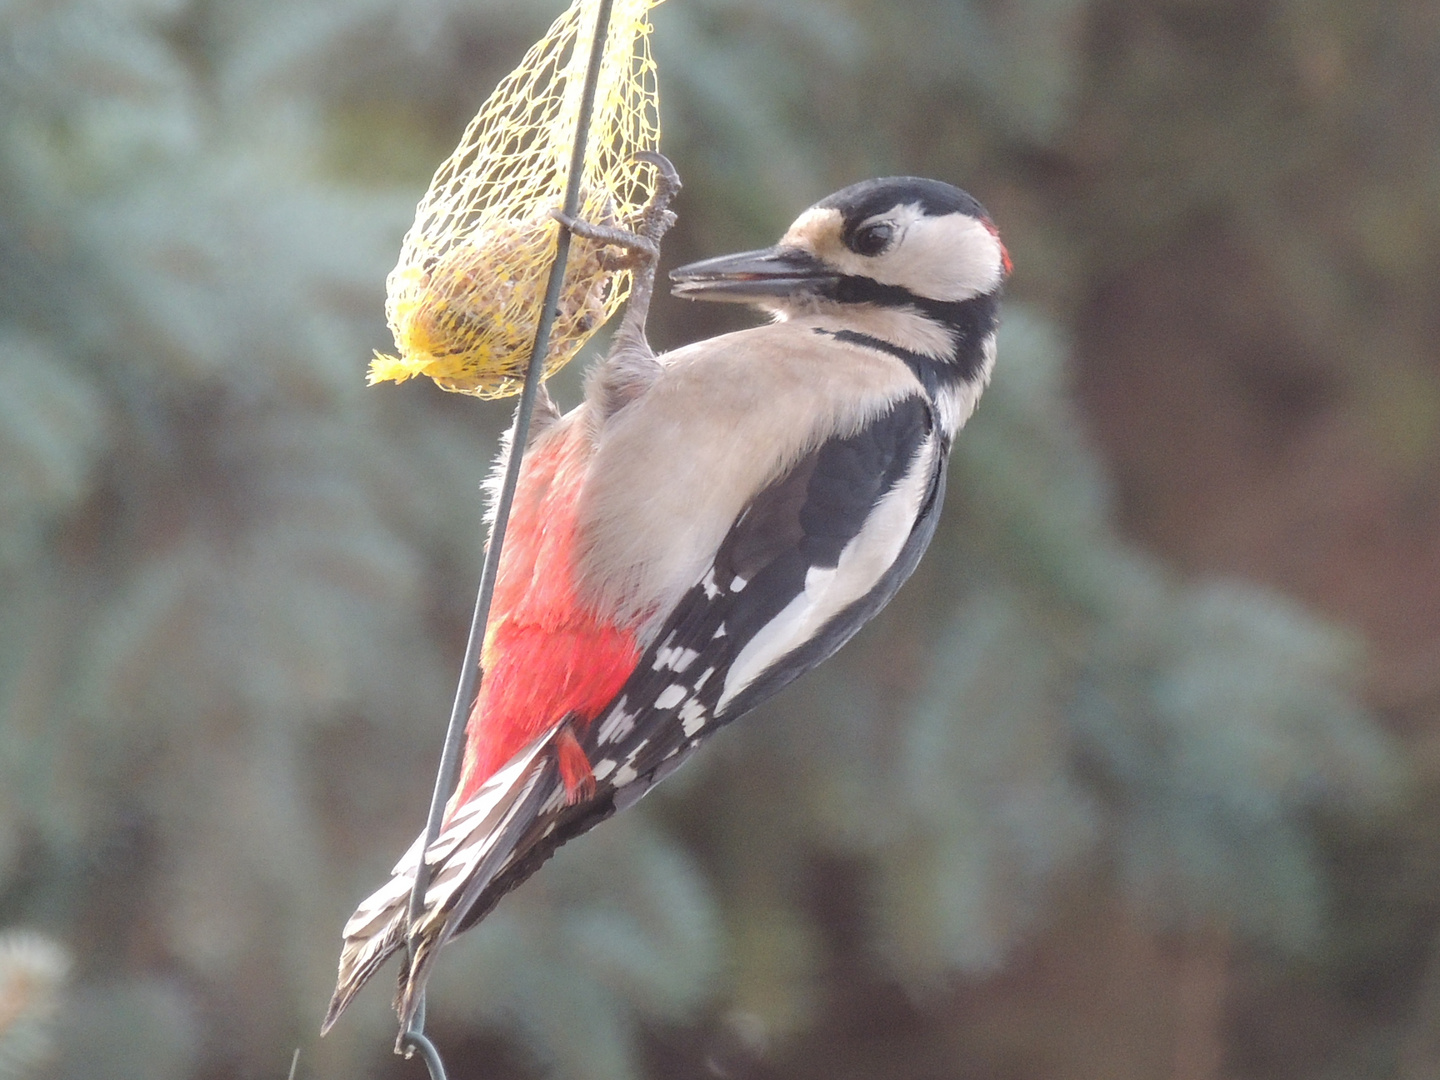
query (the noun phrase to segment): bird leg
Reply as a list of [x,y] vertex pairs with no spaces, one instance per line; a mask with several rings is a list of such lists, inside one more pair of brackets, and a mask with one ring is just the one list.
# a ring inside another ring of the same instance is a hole
[[657,153],[641,152],[636,158],[654,165],[658,173],[655,191],[639,216],[638,227],[634,232],[582,221],[557,211],[551,214],[576,235],[622,249],[623,253],[608,259],[607,269],[629,268],[635,272],[627,308],[606,357],[591,370],[586,380],[586,398],[603,420],[646,391],[661,369],[648,342],[645,331],[658,262],[660,241],[676,219],[668,206],[682,187],[678,174],[669,160]]
[[635,159],[655,165],[658,175],[654,193],[641,212],[638,227],[635,231],[588,222],[558,210],[552,210],[550,215],[574,234],[599,243],[622,249],[623,254],[606,256],[602,263],[608,270],[629,269],[634,270],[634,279],[625,315],[616,333],[613,351],[636,351],[652,356],[645,334],[645,326],[653,292],[661,239],[677,219],[668,206],[682,187],[677,171],[669,160],[657,152],[643,151]]

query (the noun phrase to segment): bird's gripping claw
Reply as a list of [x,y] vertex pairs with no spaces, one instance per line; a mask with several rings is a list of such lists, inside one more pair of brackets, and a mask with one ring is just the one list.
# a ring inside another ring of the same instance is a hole
[[643,151],[635,155],[635,160],[655,165],[658,175],[654,193],[643,209],[635,231],[589,222],[559,210],[551,210],[551,216],[575,235],[623,250],[621,254],[606,254],[603,264],[607,270],[630,269],[634,271],[634,279],[625,315],[616,334],[616,346],[638,348],[646,354],[650,352],[645,336],[645,327],[653,291],[661,240],[677,218],[668,207],[683,186],[676,170],[668,158],[657,152]]

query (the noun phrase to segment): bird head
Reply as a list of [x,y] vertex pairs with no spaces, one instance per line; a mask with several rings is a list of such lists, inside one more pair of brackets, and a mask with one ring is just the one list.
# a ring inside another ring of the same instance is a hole
[[769,310],[781,318],[849,304],[926,307],[959,303],[997,292],[1010,270],[1010,259],[984,209],[971,195],[942,182],[912,176],[867,180],[830,195],[802,213],[773,247],[700,261],[671,272],[673,294],[684,298],[748,303]]

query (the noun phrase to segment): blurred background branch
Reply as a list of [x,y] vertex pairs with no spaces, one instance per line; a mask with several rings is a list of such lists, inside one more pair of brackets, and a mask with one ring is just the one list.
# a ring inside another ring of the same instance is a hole
[[[1434,943],[1440,930],[1440,377],[1434,346],[1440,261],[1440,29],[1430,3],[1321,0],[671,0],[654,12],[667,150],[687,182],[666,264],[764,243],[812,199],[866,175],[929,174],[971,189],[998,220],[1017,263],[994,388],[959,444],[945,521],[916,581],[842,655],[735,729],[638,809],[573,845],[446,957],[432,986],[431,1021],[455,1079],[672,1077],[1373,1078],[1437,1073]],[[482,99],[560,9],[516,0],[11,0],[0,11],[0,926],[35,927],[48,943],[0,951],[0,1076],[226,1078],[282,1075],[298,1042],[302,1077],[398,1076],[383,992],[370,992],[323,1044],[315,1040],[344,916],[418,831],[481,552],[480,482],[508,412],[412,385],[366,391],[364,364],[385,339],[382,284],[425,183]],[[657,303],[652,336],[666,347],[744,323],[739,311]],[[32,982],[39,1038],[11,1041],[16,963],[44,954]],[[579,364],[553,387],[566,405],[578,400]]]

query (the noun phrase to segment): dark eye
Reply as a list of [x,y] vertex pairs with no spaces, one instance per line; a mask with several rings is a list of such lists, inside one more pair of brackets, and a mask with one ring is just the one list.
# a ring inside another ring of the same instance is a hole
[[864,256],[875,256],[886,250],[892,243],[895,230],[891,224],[883,222],[876,222],[864,226],[855,232],[849,245],[855,252]]

